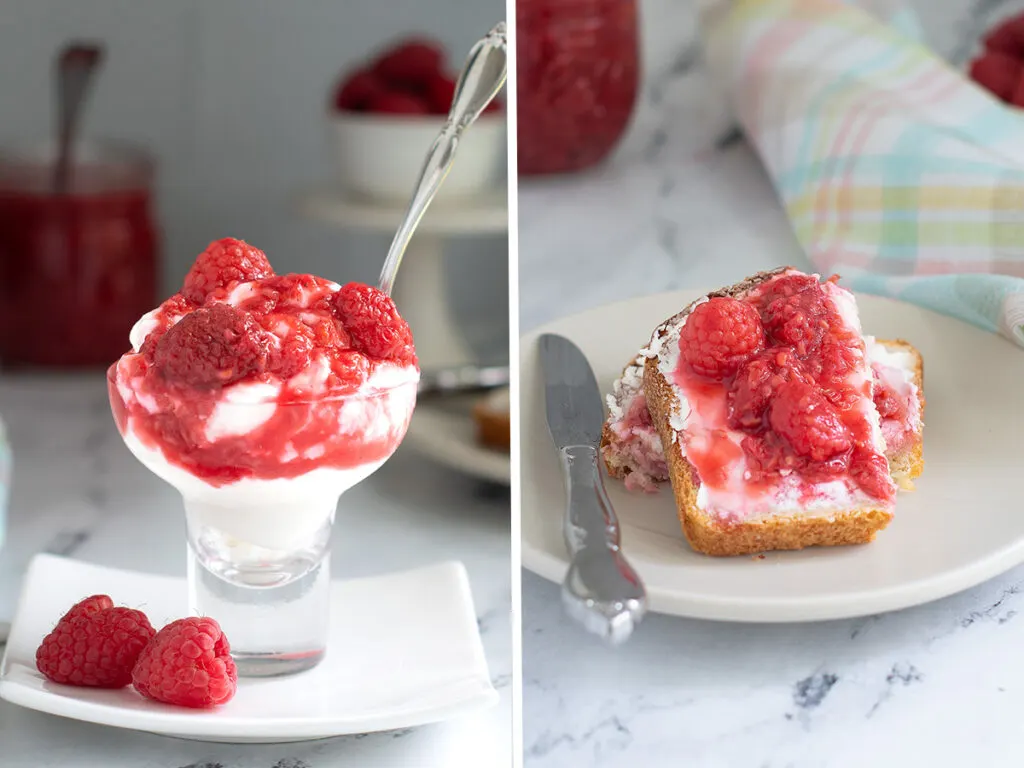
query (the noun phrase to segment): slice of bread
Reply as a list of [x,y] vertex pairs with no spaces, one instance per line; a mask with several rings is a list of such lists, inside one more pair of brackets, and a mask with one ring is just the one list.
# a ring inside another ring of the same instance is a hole
[[508,387],[502,387],[494,390],[476,404],[473,409],[473,417],[476,425],[478,442],[487,447],[497,450],[506,452],[510,451],[510,392]]
[[[664,374],[671,357],[663,357],[677,341],[679,331],[694,308],[706,299],[702,298],[665,322],[656,330],[650,347],[644,352],[643,389],[652,422],[660,437],[679,517],[685,536],[695,550],[709,555],[724,556],[757,553],[772,550],[790,550],[813,546],[829,546],[869,542],[892,520],[893,503],[861,494],[842,496],[846,501],[832,505],[828,493],[812,506],[792,499],[784,493],[772,498],[767,512],[744,516],[724,515],[712,509],[707,490],[702,494],[701,481],[695,468],[685,456],[683,432],[688,418],[683,411],[682,393]],[[756,275],[728,288],[709,294],[707,298],[722,297],[743,298],[763,283],[791,270],[785,269]],[[904,455],[907,475],[920,470],[917,448],[909,447]],[[859,375],[865,380],[869,375],[867,358],[861,359]],[[873,405],[864,405],[864,414],[873,414],[875,425],[879,416]],[[883,445],[880,428],[876,427],[876,450],[881,452]]]

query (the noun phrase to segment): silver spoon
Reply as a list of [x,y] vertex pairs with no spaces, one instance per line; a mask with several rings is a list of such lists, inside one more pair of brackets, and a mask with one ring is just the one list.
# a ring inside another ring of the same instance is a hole
[[434,198],[452,166],[456,152],[464,131],[475,121],[504,85],[507,72],[507,38],[505,22],[499,22],[488,34],[473,47],[460,74],[447,120],[428,152],[406,214],[392,242],[378,282],[379,289],[390,296],[405,251],[423,215]]
[[70,43],[62,49],[56,63],[57,111],[58,133],[58,154],[55,162],[53,184],[55,193],[59,195],[67,192],[80,116],[95,73],[103,62],[104,50],[101,45],[89,43]]

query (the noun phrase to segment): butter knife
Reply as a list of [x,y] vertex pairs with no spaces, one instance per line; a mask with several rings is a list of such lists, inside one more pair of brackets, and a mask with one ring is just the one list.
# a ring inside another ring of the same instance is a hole
[[568,499],[562,531],[572,561],[562,586],[563,602],[569,614],[587,629],[615,645],[628,639],[646,611],[647,599],[642,581],[621,552],[618,521],[604,485],[599,463],[599,445],[604,419],[602,399],[592,370],[581,350],[570,340],[554,334],[543,334],[539,341],[539,353],[544,375],[547,423],[553,441],[560,454]]

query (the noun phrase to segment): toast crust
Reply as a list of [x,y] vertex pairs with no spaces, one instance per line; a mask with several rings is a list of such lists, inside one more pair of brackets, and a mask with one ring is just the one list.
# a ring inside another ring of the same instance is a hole
[[624,480],[631,470],[624,465],[620,465],[611,461],[610,457],[614,455],[612,448],[616,438],[614,434],[606,421],[603,426],[600,444],[600,451],[606,471],[610,477],[620,480]]
[[[870,542],[892,520],[892,511],[882,509],[838,509],[808,518],[780,516],[739,523],[723,523],[709,516],[697,506],[698,477],[695,470],[682,453],[682,448],[670,423],[670,418],[678,403],[672,387],[659,370],[657,356],[645,360],[643,376],[644,391],[651,416],[660,436],[669,470],[671,484],[682,529],[689,543],[696,551],[713,556],[734,556],[774,550],[795,550],[813,546],[835,546]],[[759,273],[735,285],[707,295],[738,297],[763,282],[787,270]],[[651,341],[660,337],[692,311],[696,301],[657,328]]]

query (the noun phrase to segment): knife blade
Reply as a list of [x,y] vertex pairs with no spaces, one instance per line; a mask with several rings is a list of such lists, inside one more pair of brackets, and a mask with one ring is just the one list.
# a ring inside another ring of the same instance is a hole
[[594,374],[582,351],[567,338],[554,334],[543,334],[539,340],[539,354],[544,375],[546,417],[551,438],[559,452],[566,486],[567,501],[562,530],[572,560],[562,586],[563,602],[569,614],[587,629],[615,645],[627,640],[646,612],[647,600],[643,583],[621,551],[618,521],[604,485],[599,463],[599,445],[604,419],[602,399]]

